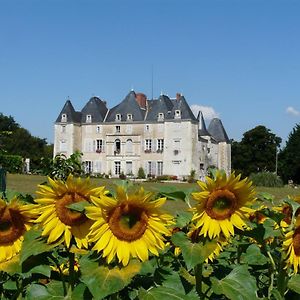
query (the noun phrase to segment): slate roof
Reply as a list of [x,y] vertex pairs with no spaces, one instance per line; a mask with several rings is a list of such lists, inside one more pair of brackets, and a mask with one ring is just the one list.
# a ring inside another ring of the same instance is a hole
[[131,91],[125,98],[121,103],[114,107],[110,110],[105,121],[106,122],[114,122],[116,118],[116,114],[121,114],[121,121],[126,121],[127,119],[127,114],[132,114],[133,118],[133,121],[143,121],[145,116],[145,110],[140,108],[139,104],[136,100],[136,95],[134,91]]
[[171,99],[167,96],[166,95],[162,95],[156,100],[149,100],[147,101],[148,105],[148,112],[146,117],[146,121],[157,121],[159,112],[160,113],[164,113],[164,119],[167,120],[174,119],[175,113],[176,110],[180,110],[181,114],[181,119],[186,119],[195,121],[197,120],[191,110],[188,104],[183,96],[182,96],[178,99]]
[[171,112],[173,108],[173,103],[171,99],[167,96],[166,95],[162,95],[157,99],[153,100],[149,100],[147,101],[148,107],[148,112],[146,117],[146,121],[157,121],[159,112],[164,114],[164,119],[171,119],[173,118]]
[[208,128],[208,131],[214,139],[218,142],[223,142],[230,143],[230,141],[225,130],[221,120],[217,118],[215,118],[211,120],[211,121]]
[[201,136],[210,136],[210,134],[207,129],[205,123],[204,119],[203,114],[200,110],[197,117],[197,119],[199,122],[199,128],[198,135]]
[[195,121],[197,121],[197,120],[190,108],[184,96],[180,96],[180,97],[181,98],[172,100],[173,104],[173,108],[171,114],[172,114],[172,118],[174,118],[175,112],[176,110],[180,110],[181,112],[181,119],[187,119]]
[[91,115],[92,119],[92,123],[96,123],[103,122],[105,117],[108,110],[107,106],[106,108],[106,103],[101,100],[100,98],[96,97],[92,97],[87,103],[81,111],[81,121],[82,123],[86,123],[86,117],[87,115]]
[[70,100],[67,100],[63,108],[58,116],[57,120],[56,118],[56,123],[60,123],[61,122],[62,114],[66,114],[67,116],[67,123],[80,123],[81,119],[81,113],[76,111],[75,110]]

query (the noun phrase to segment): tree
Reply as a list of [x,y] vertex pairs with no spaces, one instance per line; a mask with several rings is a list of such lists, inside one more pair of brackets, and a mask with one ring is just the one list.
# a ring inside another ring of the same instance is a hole
[[47,145],[47,140],[32,136],[29,131],[21,127],[11,116],[7,117],[0,113],[0,153],[12,155],[19,155],[25,158],[30,158],[31,162],[31,168],[33,169],[37,168],[39,164],[42,157],[47,157],[52,158],[51,150],[52,146]]
[[264,126],[260,125],[244,133],[241,142],[232,141],[232,169],[236,170],[236,172],[241,172],[244,176],[248,176],[252,173],[264,171],[274,172],[276,168],[276,159],[277,147],[281,144],[281,139],[282,138],[278,137],[267,128]]
[[292,179],[296,183],[300,183],[300,124],[296,124],[291,133],[289,134],[288,139],[284,148],[279,154],[278,158],[279,160],[279,173],[285,182]]

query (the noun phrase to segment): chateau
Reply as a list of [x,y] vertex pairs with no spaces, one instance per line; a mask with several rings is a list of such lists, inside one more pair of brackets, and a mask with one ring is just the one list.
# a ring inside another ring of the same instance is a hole
[[144,94],[131,91],[121,103],[109,109],[106,102],[97,97],[92,97],[80,111],[75,110],[70,100],[67,100],[55,123],[54,155],[63,153],[68,157],[77,150],[83,153],[82,158],[86,173],[97,174],[103,173],[109,174],[113,177],[118,177],[121,173],[136,176],[140,167],[144,169],[146,176],[175,175],[179,178],[187,177],[194,169],[196,173],[196,178],[203,179],[207,172],[207,168],[213,166],[224,170],[229,174],[231,167],[231,145],[225,130],[220,119],[214,117],[207,128],[201,111],[196,118],[183,95],[177,94],[175,99],[162,94],[158,99],[149,100]]

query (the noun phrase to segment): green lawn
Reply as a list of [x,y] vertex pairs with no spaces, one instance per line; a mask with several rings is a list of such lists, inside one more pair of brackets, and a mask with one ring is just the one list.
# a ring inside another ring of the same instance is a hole
[[[8,174],[7,179],[7,189],[10,191],[14,191],[18,192],[22,194],[30,194],[34,196],[37,189],[37,185],[48,180],[45,176],[34,175],[12,174]],[[198,190],[197,184],[181,183],[172,183],[168,182],[164,183],[140,182],[135,182],[134,184],[139,186],[143,186],[145,190],[156,192],[166,188],[171,188],[182,191],[190,191],[191,189]],[[296,189],[286,186],[282,188],[277,188],[257,187],[257,192],[266,192],[274,195],[276,199],[280,199],[285,197],[288,195],[295,196],[300,195],[300,189]],[[114,190],[117,185],[121,184],[121,180],[117,179],[92,179],[92,184],[99,186],[105,185],[109,190]],[[184,210],[188,207],[183,201],[168,201],[166,208],[174,213]]]

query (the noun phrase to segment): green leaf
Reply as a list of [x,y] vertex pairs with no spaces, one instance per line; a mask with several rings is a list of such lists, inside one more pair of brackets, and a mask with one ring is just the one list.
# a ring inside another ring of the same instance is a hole
[[267,257],[262,254],[259,247],[257,245],[253,244],[247,248],[246,253],[243,253],[241,257],[242,261],[251,265],[263,265],[267,263],[268,261]]
[[176,192],[163,193],[165,192],[160,192],[161,195],[168,198],[168,200],[178,200],[185,201],[186,196],[185,192],[181,191],[174,191]]
[[287,203],[292,207],[293,211],[293,218],[295,215],[297,210],[300,206],[300,204],[297,202],[289,198],[285,198],[282,200],[286,203]]
[[50,278],[51,273],[51,269],[49,265],[38,265],[34,267],[30,269],[31,270],[27,272],[22,274],[23,278],[29,277],[33,274],[40,274],[45,276],[49,278]]
[[292,276],[288,282],[288,288],[299,294],[300,294],[300,275],[298,274],[294,274],[296,275]]
[[186,295],[182,293],[178,292],[178,290],[161,286],[154,288],[152,288],[148,290],[143,289],[143,288],[139,289],[138,298],[138,299],[149,300],[160,300],[164,299],[173,300],[199,300],[199,298],[197,295],[193,294]]
[[7,290],[17,290],[17,288],[16,281],[10,280],[6,281],[3,285],[3,288]]
[[274,299],[277,300],[284,300],[284,298],[283,297],[277,289],[273,289],[272,292],[272,296],[274,296]]
[[62,282],[52,281],[46,286],[39,284],[31,284],[27,290],[27,295],[26,299],[29,300],[37,300],[35,299],[42,300],[71,300],[71,297],[67,296],[64,296],[63,291]]
[[215,249],[217,245],[218,244],[214,241],[205,242],[205,244],[200,243],[192,243],[188,238],[183,232],[179,232],[175,234],[174,234],[171,239],[174,245],[180,247],[185,262],[188,270],[192,269],[195,266],[200,263],[203,263],[208,257]]
[[270,202],[272,202],[274,199],[274,195],[271,194],[266,192],[259,192],[258,194],[257,192],[257,197],[262,200],[266,200]]
[[82,214],[85,210],[85,207],[91,205],[91,203],[87,201],[82,201],[74,203],[73,203],[66,206],[68,208],[74,211],[81,212]]
[[180,212],[180,213],[176,218],[176,227],[180,227],[180,228],[184,227],[190,223],[192,218],[192,215],[194,215],[190,212]]
[[115,293],[121,290],[129,284],[134,276],[140,272],[141,268],[141,263],[137,261],[132,261],[125,267],[120,268],[118,267],[110,268],[106,266],[99,266],[97,262],[89,260],[87,257],[83,257],[80,261],[81,273],[82,273],[81,280],[89,289],[92,295],[97,299],[101,299],[107,296]]
[[246,266],[238,266],[232,270],[226,277],[221,280],[214,278],[215,277],[210,278],[212,285],[212,289],[215,294],[220,295],[224,295],[228,298],[232,300],[252,300],[257,299],[256,292],[257,291],[256,282],[255,278],[251,276]]
[[31,256],[39,255],[39,254],[50,251],[53,247],[53,245],[48,245],[45,240],[44,241],[41,237],[41,230],[35,229],[37,228],[32,228],[32,229],[26,232],[24,236],[24,239],[22,244],[22,248],[20,254],[20,263],[22,264],[25,260]]

